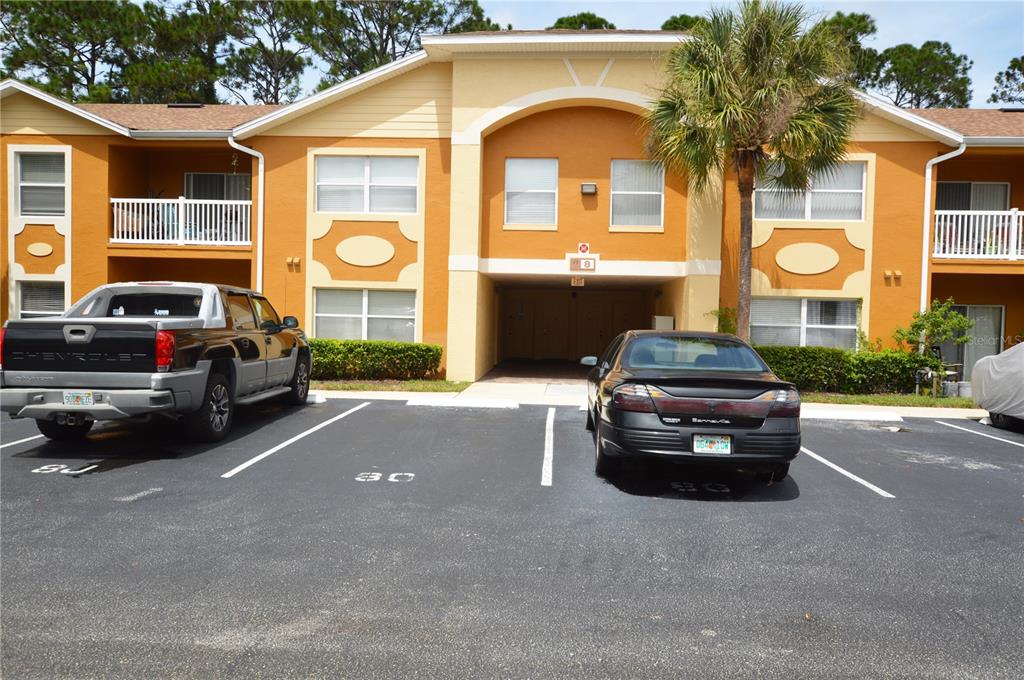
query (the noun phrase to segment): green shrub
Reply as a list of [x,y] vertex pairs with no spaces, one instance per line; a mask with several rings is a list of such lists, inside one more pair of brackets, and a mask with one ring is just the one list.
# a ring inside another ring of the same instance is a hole
[[916,370],[924,367],[941,368],[941,364],[935,357],[891,349],[875,352],[846,350],[821,347],[761,346],[755,348],[776,375],[782,379],[792,382],[803,391],[861,394],[886,393],[909,393],[914,391]]
[[316,380],[361,379],[420,379],[437,378],[443,349],[437,345],[389,341],[370,341],[319,339],[309,339],[313,362],[311,377]]
[[840,349],[821,347],[761,346],[755,348],[776,375],[783,380],[793,382],[799,390],[822,392],[837,392],[841,390],[846,377],[849,352]]

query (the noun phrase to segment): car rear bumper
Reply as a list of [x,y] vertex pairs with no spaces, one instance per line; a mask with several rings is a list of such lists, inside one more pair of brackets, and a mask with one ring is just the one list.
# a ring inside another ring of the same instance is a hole
[[[704,464],[781,463],[791,461],[800,452],[801,440],[799,418],[767,418],[761,427],[754,429],[671,427],[665,426],[656,414],[627,413],[615,419],[619,422],[602,421],[600,429],[606,455],[632,458],[636,457],[669,458],[684,462]],[[728,454],[698,454],[693,452],[693,435],[730,435],[732,452]]]

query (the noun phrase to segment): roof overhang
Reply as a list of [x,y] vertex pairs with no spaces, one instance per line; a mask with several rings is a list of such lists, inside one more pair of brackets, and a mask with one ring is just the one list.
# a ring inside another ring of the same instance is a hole
[[243,139],[256,135],[265,130],[311,112],[338,100],[366,89],[371,86],[412,70],[431,60],[425,51],[421,50],[414,53],[345,81],[306,98],[243,124],[235,127],[232,132],[235,139]]
[[968,147],[1024,147],[1024,137],[967,136],[969,137],[964,137],[964,141]]
[[204,139],[227,139],[231,134],[231,130],[131,130],[131,136],[136,139],[157,140],[181,140]]
[[884,98],[868,93],[856,91],[856,95],[863,105],[877,115],[904,127],[914,130],[926,136],[951,146],[958,146],[964,142],[964,137],[956,131],[924,118],[902,108],[896,106]]
[[504,32],[481,34],[439,34],[423,35],[420,40],[424,50],[433,58],[439,61],[451,60],[455,54],[518,52],[632,52],[645,53],[667,51],[689,37],[686,33],[665,31],[605,32],[596,31],[586,32],[537,31],[533,32]]
[[35,98],[116,133],[128,137],[132,136],[129,129],[106,119],[86,111],[36,88],[12,79],[7,79],[0,83],[0,100],[17,93],[21,93]]

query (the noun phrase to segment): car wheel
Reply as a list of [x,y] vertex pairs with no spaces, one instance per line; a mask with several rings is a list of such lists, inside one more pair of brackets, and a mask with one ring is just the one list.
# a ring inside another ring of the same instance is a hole
[[286,404],[295,406],[304,404],[308,396],[310,380],[310,357],[304,352],[299,355],[293,376],[289,384],[290,391],[282,395],[281,400]]
[[600,422],[595,422],[594,434],[595,446],[595,472],[597,476],[607,479],[611,479],[619,473],[621,466],[621,461],[616,458],[611,458],[605,453],[603,441],[600,431]]
[[994,426],[1001,429],[1010,429],[1012,420],[1011,418],[1003,414],[990,412],[990,423]]
[[84,438],[93,426],[94,421],[88,420],[73,425],[61,424],[52,420],[37,420],[36,423],[39,430],[44,436],[52,440],[59,441],[78,441]]
[[227,378],[221,374],[212,374],[209,378],[204,394],[201,407],[196,411],[187,415],[185,419],[185,427],[189,437],[197,441],[212,442],[220,441],[227,435],[231,427],[234,409],[234,400]]

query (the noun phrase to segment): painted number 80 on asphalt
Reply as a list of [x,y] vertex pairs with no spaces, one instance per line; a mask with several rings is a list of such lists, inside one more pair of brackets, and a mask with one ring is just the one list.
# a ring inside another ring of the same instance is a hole
[[362,482],[374,482],[384,480],[391,482],[412,482],[416,474],[404,472],[392,473],[385,477],[383,473],[375,472],[365,472],[357,474],[354,480]]

